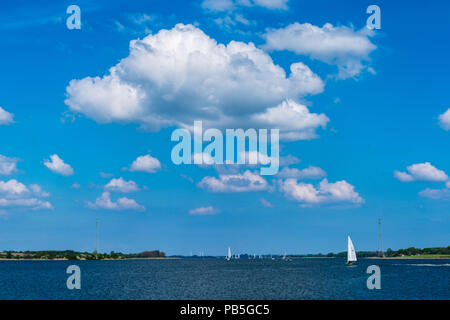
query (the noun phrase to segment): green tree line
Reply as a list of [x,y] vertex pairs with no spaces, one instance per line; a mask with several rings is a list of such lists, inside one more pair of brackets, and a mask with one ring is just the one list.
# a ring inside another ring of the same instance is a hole
[[79,252],[71,250],[57,251],[59,250],[44,250],[42,251],[6,251],[0,252],[0,258],[7,259],[21,259],[25,260],[30,259],[46,259],[51,260],[56,259],[79,260],[92,260],[115,259],[145,258],[162,258],[167,257],[165,253],[158,250],[146,251],[139,253],[124,253],[111,251],[110,253],[99,253]]

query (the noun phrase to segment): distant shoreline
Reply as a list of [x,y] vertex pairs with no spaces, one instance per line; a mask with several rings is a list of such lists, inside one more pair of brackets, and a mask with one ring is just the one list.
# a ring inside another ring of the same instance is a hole
[[450,256],[406,256],[402,257],[366,257],[366,259],[373,259],[392,260],[408,260],[427,259],[437,259],[450,260]]
[[178,257],[149,257],[147,258],[134,258],[112,259],[109,258],[105,259],[91,259],[93,260],[85,259],[77,259],[71,260],[63,258],[47,259],[37,259],[33,258],[29,259],[22,259],[14,258],[8,259],[4,258],[0,258],[0,261],[114,261],[135,260],[173,260],[182,259]]

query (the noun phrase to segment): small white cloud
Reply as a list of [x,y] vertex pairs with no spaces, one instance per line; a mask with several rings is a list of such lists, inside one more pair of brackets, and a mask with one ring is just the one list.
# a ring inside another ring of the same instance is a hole
[[312,166],[307,167],[307,168],[300,170],[296,168],[290,168],[286,167],[281,170],[278,174],[279,177],[284,178],[308,179],[319,179],[325,177],[327,174],[324,170],[318,167]]
[[301,161],[300,159],[292,155],[288,155],[284,156],[280,156],[279,165],[282,167],[300,163]]
[[16,166],[19,159],[6,157],[7,156],[0,155],[0,175],[9,175],[14,173],[17,172],[17,168]]
[[0,125],[8,125],[14,122],[13,118],[14,116],[13,114],[8,112],[1,107],[0,108]]
[[319,128],[325,128],[330,119],[324,114],[311,113],[307,107],[292,100],[288,99],[277,106],[276,107],[268,108],[265,112],[252,115],[250,119],[255,125],[255,127],[266,128],[276,128],[280,129],[280,139],[288,141],[305,140],[310,140],[318,137],[316,130]]
[[[249,2],[256,6],[260,6],[269,9],[277,9],[286,10],[288,9],[288,5],[287,4],[289,0],[254,0]],[[240,1],[243,2],[247,2],[245,1]]]
[[47,168],[56,173],[60,174],[64,176],[69,176],[74,174],[74,171],[70,165],[65,163],[64,162],[57,154],[55,154],[50,156],[50,160],[44,160],[44,164]]
[[139,191],[139,188],[137,184],[133,181],[126,181],[121,177],[118,179],[112,179],[107,185],[106,183],[105,189],[112,192],[128,193],[133,192]]
[[137,14],[128,14],[127,16],[129,20],[130,20],[135,24],[140,25],[144,25],[150,22],[153,22],[158,19],[158,16],[155,14],[151,14],[153,15],[139,13]]
[[36,198],[26,198],[10,199],[0,198],[0,207],[9,208],[29,208],[33,210],[53,210],[53,207],[50,202],[41,200]]
[[81,187],[82,186],[78,183],[76,182],[72,184],[71,187],[73,189],[80,189]]
[[212,206],[209,206],[205,207],[201,207],[189,210],[189,214],[194,215],[213,215],[218,213],[219,211],[218,209]]
[[4,181],[0,181],[0,193],[6,194],[10,196],[17,196],[28,192],[29,191],[27,187],[23,184],[14,179],[10,180],[6,182]]
[[397,171],[398,170],[394,171],[394,177],[398,179],[400,181],[405,182],[409,182],[414,181],[414,180],[413,176],[405,172]]
[[445,172],[436,168],[429,162],[421,163],[411,165],[407,167],[407,172],[394,171],[394,176],[399,180],[403,182],[420,181],[444,182],[450,179]]
[[450,190],[449,188],[437,189],[432,189],[428,188],[419,192],[419,195],[423,197],[432,199],[437,200],[450,200]]
[[447,111],[439,116],[439,121],[440,125],[444,130],[449,131],[450,129],[450,109],[447,110]]
[[144,211],[145,207],[139,204],[133,199],[128,198],[124,197],[120,198],[115,202],[111,201],[110,192],[104,191],[100,197],[96,199],[95,203],[87,202],[87,206],[92,209],[99,210],[99,209],[112,210],[123,211],[127,210],[140,211]]
[[7,181],[0,181],[0,208],[27,208],[33,210],[49,209],[49,210],[53,209],[52,205],[48,201],[47,202],[38,198],[47,197],[51,194],[41,189],[43,188],[36,184],[32,184],[27,187],[22,183],[14,179]]
[[231,193],[260,191],[267,190],[269,186],[266,180],[259,175],[248,170],[241,174],[220,174],[218,179],[214,177],[204,177],[197,185],[201,188],[205,189],[210,192],[217,193]]
[[50,193],[46,191],[44,191],[40,185],[35,184],[31,184],[27,187],[31,190],[31,192],[37,196],[44,197],[49,197],[50,195]]
[[332,65],[336,65],[339,70],[338,78],[344,78],[355,77],[368,67],[363,63],[369,61],[369,54],[377,48],[368,38],[373,34],[366,28],[356,31],[349,27],[343,26],[335,26],[327,22],[323,27],[315,26],[309,23],[293,23],[284,28],[269,30],[264,36],[266,43],[263,48],[270,50],[288,50]]
[[140,156],[132,163],[129,170],[132,171],[137,171],[150,173],[154,173],[160,170],[161,169],[161,165],[160,161],[156,158],[153,157],[148,154],[149,155]]
[[355,190],[353,186],[344,180],[333,183],[329,183],[327,179],[322,180],[317,188],[314,185],[305,183],[298,183],[296,179],[289,179],[280,182],[280,189],[286,196],[295,200],[303,204],[339,203],[363,204],[364,201]]

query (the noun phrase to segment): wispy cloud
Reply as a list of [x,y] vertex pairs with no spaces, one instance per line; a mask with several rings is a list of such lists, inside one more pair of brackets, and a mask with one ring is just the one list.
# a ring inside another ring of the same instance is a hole
[[7,156],[0,155],[0,175],[10,175],[18,171],[17,168],[17,162],[20,160],[16,158],[5,157]]
[[212,206],[209,206],[205,207],[201,207],[189,210],[189,214],[194,215],[213,215],[218,213],[219,211],[218,209]]

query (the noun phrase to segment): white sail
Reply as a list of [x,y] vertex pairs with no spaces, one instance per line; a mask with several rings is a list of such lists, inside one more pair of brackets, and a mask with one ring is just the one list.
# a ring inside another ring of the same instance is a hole
[[231,250],[229,246],[228,251],[227,260],[230,260],[231,258]]
[[352,262],[357,261],[356,253],[352,242],[350,236],[348,236],[348,255],[347,260],[348,262]]

